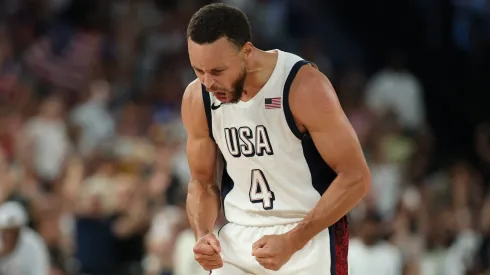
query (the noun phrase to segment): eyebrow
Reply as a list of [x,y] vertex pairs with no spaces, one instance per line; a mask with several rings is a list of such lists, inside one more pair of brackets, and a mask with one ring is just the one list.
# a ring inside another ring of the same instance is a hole
[[[223,66],[221,67],[217,67],[210,70],[208,71],[222,71],[228,68],[227,66]],[[204,70],[195,66],[191,66],[196,70],[200,71],[204,71]]]

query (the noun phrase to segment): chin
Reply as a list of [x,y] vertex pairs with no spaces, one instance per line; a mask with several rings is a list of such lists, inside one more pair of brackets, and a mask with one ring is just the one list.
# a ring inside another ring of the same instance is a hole
[[233,99],[229,100],[225,103],[231,104],[235,104],[239,102],[241,100],[239,99]]

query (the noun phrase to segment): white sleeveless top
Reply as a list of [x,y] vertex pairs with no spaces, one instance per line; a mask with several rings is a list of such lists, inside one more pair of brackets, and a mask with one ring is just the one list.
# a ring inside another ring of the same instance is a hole
[[290,86],[300,67],[309,63],[294,54],[278,51],[278,60],[270,78],[261,90],[250,101],[233,104],[223,104],[203,88],[203,98],[210,134],[219,148],[224,160],[224,167],[221,183],[221,193],[225,216],[229,222],[247,226],[267,226],[300,222],[317,203],[326,189],[336,176],[335,172],[323,161],[309,135],[301,133],[296,125],[288,104]]

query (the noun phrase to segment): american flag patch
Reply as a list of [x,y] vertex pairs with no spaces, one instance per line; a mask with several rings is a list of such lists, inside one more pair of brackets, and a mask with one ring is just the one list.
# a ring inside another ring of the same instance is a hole
[[274,98],[266,98],[265,101],[265,109],[270,109],[281,108],[281,97],[276,97]]

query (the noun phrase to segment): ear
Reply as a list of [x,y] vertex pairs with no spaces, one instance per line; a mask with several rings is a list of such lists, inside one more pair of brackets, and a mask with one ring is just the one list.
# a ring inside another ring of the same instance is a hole
[[246,58],[248,58],[251,54],[253,50],[254,47],[252,43],[250,42],[246,42],[243,46],[241,51],[242,51],[243,56]]

